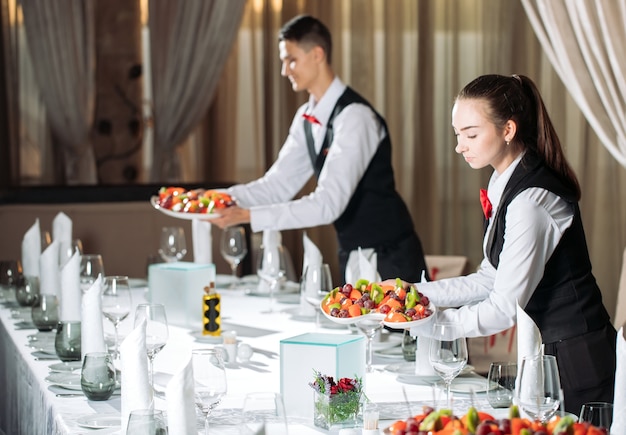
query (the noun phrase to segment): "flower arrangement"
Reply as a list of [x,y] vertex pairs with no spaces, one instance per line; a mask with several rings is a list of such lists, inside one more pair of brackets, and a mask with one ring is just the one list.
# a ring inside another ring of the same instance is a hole
[[362,392],[362,386],[361,379],[355,376],[355,378],[341,378],[336,382],[332,376],[324,375],[317,371],[314,371],[315,374],[314,381],[308,384],[315,390],[314,407],[314,424],[319,427],[329,430],[334,426],[355,425],[359,411]]

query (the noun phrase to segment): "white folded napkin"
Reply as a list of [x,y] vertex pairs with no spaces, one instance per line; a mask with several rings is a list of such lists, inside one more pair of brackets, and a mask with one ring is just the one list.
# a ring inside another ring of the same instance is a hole
[[516,316],[517,320],[517,343],[518,373],[517,382],[519,382],[519,372],[521,369],[523,357],[541,355],[543,352],[542,340],[540,332],[534,321],[532,319],[517,302],[517,312]]
[[35,223],[28,229],[24,235],[21,247],[22,269],[24,276],[33,276],[40,277],[39,265],[41,250],[41,235],[39,219],[36,219]]
[[191,435],[197,435],[194,393],[194,383],[191,354],[189,357],[181,370],[175,373],[167,384],[166,391],[168,430],[170,434]]
[[369,281],[380,281],[381,278],[377,270],[377,254],[373,248],[369,248],[363,249],[359,247],[358,249],[350,252],[346,265],[345,276],[345,282],[353,284],[360,279],[365,279]]
[[305,232],[303,236],[303,245],[304,251],[302,271],[303,271],[303,281],[301,284],[301,296],[299,308],[299,314],[303,316],[314,316],[317,309],[306,300],[306,295],[310,295],[315,296],[320,289],[319,277],[317,278],[309,271],[316,269],[320,269],[323,262],[323,258],[320,250],[310,239]]
[[149,381],[148,364],[145,341],[146,335],[146,323],[143,319],[140,324],[133,329],[122,342],[120,346],[121,372],[121,425],[122,429],[121,433],[125,434],[130,414],[133,410],[140,409],[151,409],[153,406],[153,399],[152,390]]
[[99,275],[82,297],[81,310],[81,349],[83,355],[93,352],[106,352],[107,348],[104,336],[101,295],[103,288],[103,276]]
[[610,430],[610,435],[626,434],[626,339],[624,325],[618,331],[616,342],[616,364],[615,383],[613,420]]
[[60,282],[59,259],[59,246],[58,241],[53,240],[51,244],[41,253],[39,261],[40,283],[40,293],[45,294],[54,295],[60,298]]
[[81,304],[82,292],[80,286],[80,269],[81,257],[80,253],[77,249],[65,265],[61,267],[60,276],[60,321],[81,321]]
[[67,215],[62,212],[59,212],[52,221],[52,239],[58,242],[58,248],[59,252],[65,254],[58,257],[60,265],[64,264],[67,260],[65,253],[71,249],[72,243],[72,220]]
[[194,255],[194,263],[207,264],[212,263],[212,239],[211,226],[210,222],[204,220],[194,219],[192,221],[192,240]]
[[[274,258],[278,258],[280,254],[279,246],[282,244],[282,234],[278,231],[268,230],[264,230],[263,233],[262,243],[261,247],[263,248],[262,255],[266,258],[271,255]],[[258,293],[265,293],[269,292],[269,281],[260,278],[258,285]],[[265,273],[271,276],[274,272],[270,270],[270,266],[264,260],[263,262],[262,270],[257,272],[261,275]],[[280,264],[277,262],[273,264]]]

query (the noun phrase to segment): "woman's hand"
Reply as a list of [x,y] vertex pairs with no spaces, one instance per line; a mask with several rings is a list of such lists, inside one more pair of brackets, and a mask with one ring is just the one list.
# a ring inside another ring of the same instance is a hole
[[[388,279],[377,284],[382,285],[397,287],[397,279]],[[412,284],[402,280],[400,280],[403,289],[408,289]]]

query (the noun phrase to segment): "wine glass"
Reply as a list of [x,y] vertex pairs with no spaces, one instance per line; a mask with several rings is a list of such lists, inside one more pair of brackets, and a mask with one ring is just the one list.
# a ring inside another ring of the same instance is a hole
[[99,254],[85,254],[81,256],[80,273],[80,286],[83,293],[87,291],[95,281],[99,275],[105,276],[102,256]]
[[217,349],[194,349],[192,352],[192,362],[194,381],[194,395],[196,406],[204,414],[204,419],[205,435],[209,435],[209,416],[212,410],[220,403],[221,399],[227,392],[227,388],[226,373],[221,351]]
[[262,281],[262,282],[267,284],[269,289],[269,298],[270,304],[267,312],[272,313],[274,306],[274,295],[279,283],[285,278],[286,272],[286,259],[284,254],[282,245],[276,244],[274,247],[266,248],[262,246],[258,257],[257,274]]
[[333,289],[332,277],[329,265],[325,263],[318,266],[307,266],[302,276],[301,283],[301,291],[300,314],[307,315],[307,310],[303,308],[304,303],[309,304],[315,312],[316,328],[321,326],[320,318],[321,312],[320,305],[325,296]]
[[450,389],[452,381],[463,369],[466,366],[468,358],[468,352],[465,338],[463,336],[463,329],[460,324],[450,323],[435,323],[433,330],[433,334],[429,351],[429,358],[431,365],[436,373],[441,377],[446,386],[447,406],[451,410],[451,394]]
[[13,305],[15,302],[14,298],[15,292],[15,286],[17,285],[18,277],[21,273],[21,265],[19,260],[7,260],[5,261],[0,261],[0,287],[1,291],[0,295],[0,299],[4,304]]
[[157,353],[166,345],[168,338],[168,324],[164,305],[160,304],[140,304],[136,307],[134,322],[134,327],[138,326],[142,320],[146,320],[146,348],[149,365],[149,371],[150,383],[154,392],[154,378],[153,363]]
[[174,262],[182,260],[187,252],[185,234],[183,227],[163,227],[161,233],[159,253],[166,262]]
[[587,402],[582,405],[578,422],[585,422],[597,427],[606,429],[607,431],[611,428],[614,410],[613,404],[605,402]]
[[280,394],[272,392],[255,392],[247,394],[244,400],[240,430],[241,435],[251,435],[263,433],[269,435],[288,434],[286,413],[283,400]]
[[247,254],[247,250],[246,235],[244,227],[240,226],[232,226],[223,230],[221,240],[221,253],[224,259],[230,264],[232,275],[232,279],[231,288],[235,288],[238,280],[237,273],[237,269],[240,263]]
[[115,333],[114,338],[114,360],[119,360],[119,330],[119,325],[129,314],[131,309],[132,303],[129,281],[127,276],[105,276],[104,290],[102,296],[102,312],[105,317],[113,323]]
[[519,377],[519,383],[517,391],[517,399],[519,407],[534,420],[538,420],[542,423],[545,423],[554,416],[560,405],[560,400],[561,388],[556,358],[551,355],[536,355],[524,357],[522,360]]
[[83,252],[82,240],[78,239],[72,239],[69,243],[63,242],[59,244],[59,265],[62,267],[72,258],[77,250],[80,256]]
[[373,357],[373,339],[380,330],[382,329],[383,325],[381,319],[371,318],[369,316],[362,319],[356,321],[355,325],[359,331],[360,331],[365,335],[366,339],[366,372],[371,374],[374,370],[372,365]]
[[162,435],[167,434],[167,419],[162,410],[150,409],[142,409],[138,410],[132,410],[129,416],[126,432],[126,435]]

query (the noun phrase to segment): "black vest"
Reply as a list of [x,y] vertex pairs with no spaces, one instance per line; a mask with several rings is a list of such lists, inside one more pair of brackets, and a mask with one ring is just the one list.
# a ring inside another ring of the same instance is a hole
[[310,123],[303,119],[309,153],[317,178],[325,162],[326,156],[333,140],[333,120],[348,104],[361,103],[370,107],[387,133],[379,145],[374,156],[343,213],[334,223],[341,250],[350,251],[359,247],[366,248],[382,248],[393,245],[414,233],[413,223],[405,203],[396,191],[391,159],[391,144],[385,121],[372,107],[367,101],[348,86],[338,100],[328,121],[326,135],[320,152],[316,154]]
[[555,251],[549,259],[545,267],[544,275],[526,306],[525,310],[538,326],[544,343],[551,343],[597,330],[605,325],[611,320],[602,302],[602,296],[591,270],[591,266],[579,208],[574,192],[565,186],[553,172],[534,154],[527,152],[514,171],[503,193],[491,230],[486,248],[487,256],[492,265],[497,268],[504,241],[506,225],[506,212],[509,204],[519,193],[528,188],[535,187],[543,188],[559,196],[570,204],[574,211],[573,223],[564,233]]

